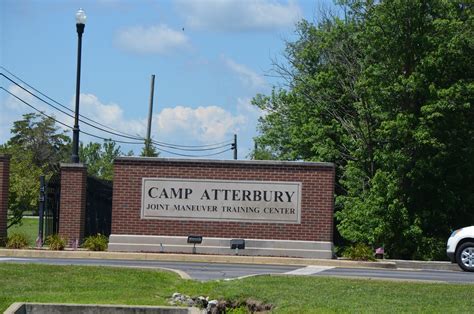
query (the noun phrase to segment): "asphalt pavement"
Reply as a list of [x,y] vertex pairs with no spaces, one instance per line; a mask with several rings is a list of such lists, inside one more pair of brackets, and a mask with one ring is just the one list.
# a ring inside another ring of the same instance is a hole
[[359,278],[382,279],[387,280],[410,281],[433,282],[456,283],[474,284],[474,273],[470,273],[459,271],[420,270],[396,270],[392,269],[388,270],[380,269],[362,269],[340,268],[335,268],[319,273],[319,275],[340,277]]
[[164,261],[113,259],[71,258],[38,258],[0,257],[0,262],[7,263],[33,263],[63,265],[87,265],[121,267],[133,267],[151,269],[166,269],[175,271],[183,277],[201,281],[216,280],[233,280],[254,275],[321,276],[352,278],[365,278],[389,280],[431,282],[474,284],[474,273],[458,271],[420,270],[405,270],[381,268],[355,268],[309,265],[309,266],[287,265],[255,264],[229,263],[193,262],[185,261]]
[[152,269],[164,269],[178,272],[182,277],[205,281],[209,280],[232,279],[251,275],[274,274],[280,274],[292,271],[299,268],[298,266],[241,264],[184,262],[152,261],[128,260],[112,260],[90,259],[76,259],[54,258],[0,258],[0,262],[27,263],[47,264],[58,265],[80,265],[103,266],[128,267]]

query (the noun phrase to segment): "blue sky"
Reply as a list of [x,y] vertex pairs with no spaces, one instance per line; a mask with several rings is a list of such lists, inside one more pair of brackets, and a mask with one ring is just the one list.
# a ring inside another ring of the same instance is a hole
[[[75,12],[82,7],[88,17],[83,38],[80,113],[117,130],[140,137],[145,137],[150,89],[150,76],[156,74],[152,136],[153,140],[184,145],[206,145],[233,139],[233,133],[238,134],[239,159],[245,159],[254,145],[252,139],[256,134],[257,121],[262,112],[250,105],[250,100],[258,93],[270,93],[272,86],[284,84],[282,80],[272,77],[272,59],[283,61],[284,41],[294,39],[295,22],[303,18],[314,21],[321,8],[331,8],[331,0],[292,0],[288,1],[260,0],[195,0],[156,1],[146,0],[133,1],[113,0],[75,1],[45,0],[41,1],[1,0],[0,5],[0,65],[50,97],[70,108],[74,107],[77,48],[77,36],[75,28]],[[12,122],[21,118],[21,114],[33,111],[0,89],[0,144],[9,139]],[[1,76],[0,86],[65,123],[72,126],[72,119],[48,107]],[[118,139],[80,123],[81,130],[108,138]],[[120,144],[124,152],[133,149],[138,155],[143,145]],[[230,151],[212,158],[232,159]],[[80,141],[100,141],[81,134]],[[163,152],[160,156],[173,157],[170,153]],[[12,76],[1,69],[2,73]]]

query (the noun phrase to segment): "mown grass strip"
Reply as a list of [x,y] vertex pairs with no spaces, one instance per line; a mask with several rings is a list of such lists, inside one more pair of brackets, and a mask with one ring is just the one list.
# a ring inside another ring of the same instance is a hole
[[23,217],[21,223],[13,226],[8,229],[8,235],[10,235],[14,233],[20,233],[26,235],[28,239],[29,243],[29,245],[33,247],[35,246],[35,242],[38,234],[38,217]]
[[402,282],[314,277],[262,276],[230,281],[199,282],[190,280],[183,280],[173,273],[160,271],[107,267],[79,266],[63,266],[5,263],[0,265],[0,311],[4,311],[11,303],[24,301],[35,302],[49,302],[115,304],[167,305],[168,299],[174,291],[193,296],[202,295],[217,299],[236,300],[245,300],[249,298],[273,304],[275,313],[361,312],[372,312],[391,313],[395,312],[452,313],[470,312],[474,306],[474,285]]

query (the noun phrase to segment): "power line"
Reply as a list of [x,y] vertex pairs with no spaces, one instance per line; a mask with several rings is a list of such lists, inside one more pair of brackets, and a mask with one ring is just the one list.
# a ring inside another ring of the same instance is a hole
[[[40,97],[36,95],[16,82],[12,80],[8,77],[2,73],[0,73],[0,76],[2,76],[23,90],[39,100],[48,105],[52,107],[62,113],[72,118],[74,118],[74,116],[68,113],[52,104]],[[93,125],[85,121],[81,120],[79,120],[83,123],[99,130],[116,136],[120,136],[125,138],[138,140],[142,140],[141,138],[128,136],[113,132],[112,131],[108,131],[102,128]]]
[[[1,70],[2,69],[27,86],[44,97],[58,105],[74,114],[74,111],[71,109],[48,96],[29,84],[2,66],[0,66]],[[133,139],[141,139],[141,138],[116,130],[112,128],[94,120],[89,118],[86,116],[79,114],[80,117],[85,119],[91,122],[108,129],[118,133],[120,133],[130,137],[136,137]],[[31,92],[25,89],[16,82],[13,81],[13,80],[2,73],[0,73],[3,76],[12,82],[16,85],[22,88],[28,92],[33,95]],[[42,100],[44,102],[52,106],[52,105]],[[80,121],[85,123],[82,119]]]
[[[4,88],[5,87],[0,86],[0,90],[1,89],[18,100],[47,118],[51,119],[57,123],[66,127],[70,129],[74,128],[65,123],[60,121],[52,116],[49,115],[29,103],[13,93]],[[195,158],[204,157],[214,156],[232,150],[231,148],[220,151],[215,153],[203,155],[194,155],[182,154],[174,152],[159,148],[158,150],[174,155],[178,156],[187,157],[191,157]],[[95,138],[101,139],[105,141],[110,141],[118,143],[131,144],[144,144],[141,142],[133,142],[117,140],[106,138],[89,133],[84,131],[79,131],[85,134]]]
[[227,140],[222,142],[212,144],[194,145],[180,145],[174,144],[158,141],[154,140],[156,141],[152,141],[157,145],[161,145],[165,146],[166,145],[178,147],[184,147],[188,148],[197,147],[208,147],[215,146],[223,144],[231,144],[232,142],[231,140]]
[[159,143],[152,140],[151,142],[156,145],[162,147],[160,146],[165,147],[178,150],[185,151],[209,151],[218,149],[230,146],[232,144],[230,143],[223,145],[210,148],[194,148],[196,149],[190,148],[179,148],[171,147],[166,145],[160,144]]
[[[229,140],[222,142],[212,144],[196,145],[185,145],[175,144],[152,140],[152,143],[158,146],[166,147],[170,149],[186,151],[207,151],[219,149],[232,144],[232,141]],[[83,115],[78,115],[81,117],[105,128],[109,129],[109,131],[82,120],[79,120],[87,125],[102,131],[116,136],[123,137],[128,139],[145,141],[145,139],[140,137],[134,136],[114,129],[91,119]],[[74,117],[72,115],[59,108],[28,90],[6,75],[0,72],[0,75],[4,77],[8,80],[34,97],[64,114],[70,117]],[[65,106],[43,93],[26,82],[2,66],[0,68],[2,69],[27,86],[35,91],[44,97],[69,111],[73,113],[71,109]],[[132,143],[130,142],[121,141],[125,143]]]
[[[51,119],[57,123],[66,127],[70,129],[74,129],[70,126],[65,123],[60,121],[52,116],[49,115],[37,108],[32,105],[16,95],[5,89],[4,87],[0,86],[0,88],[9,94],[25,104],[36,111],[42,115],[46,116],[46,117]],[[118,143],[131,144],[142,144],[142,142],[132,142],[117,140],[113,140],[109,138],[106,138],[99,136],[83,131],[80,131],[83,133],[90,136],[107,141],[113,141]]]
[[177,156],[188,157],[198,158],[201,157],[208,157],[218,155],[231,150],[231,148],[226,149],[215,153],[202,155],[194,155],[182,154],[174,152],[169,151],[161,148],[158,149],[158,150],[172,154]]

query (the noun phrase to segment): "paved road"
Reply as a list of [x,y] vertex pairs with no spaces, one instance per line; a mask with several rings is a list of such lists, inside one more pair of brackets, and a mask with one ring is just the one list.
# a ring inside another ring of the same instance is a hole
[[186,262],[147,261],[133,260],[77,259],[49,258],[4,258],[0,257],[0,262],[33,263],[64,265],[89,265],[112,266],[128,267],[151,268],[162,268],[178,270],[187,273],[192,279],[201,280],[207,280],[228,279],[261,274],[280,274],[292,271],[301,267],[295,266],[265,265],[233,264],[228,264],[224,263],[220,264],[210,263]]
[[87,259],[43,258],[22,258],[0,257],[0,262],[11,263],[34,263],[64,265],[96,265],[126,267],[153,268],[165,268],[178,270],[184,272],[194,279],[203,281],[207,280],[230,279],[254,275],[265,274],[283,274],[292,275],[325,276],[361,278],[374,278],[394,280],[427,281],[435,282],[466,283],[474,284],[474,273],[470,273],[459,271],[434,271],[424,270],[420,271],[410,270],[376,269],[346,268],[340,268],[317,266],[302,267],[298,266],[266,265],[238,264],[210,263],[184,262],[146,261],[134,260],[111,260]]
[[326,270],[318,275],[343,277],[366,278],[387,279],[394,280],[417,281],[443,282],[452,283],[467,283],[474,284],[474,273],[470,273],[459,271],[449,271],[427,270],[406,270],[384,269],[366,269],[344,268],[333,268],[335,269]]

